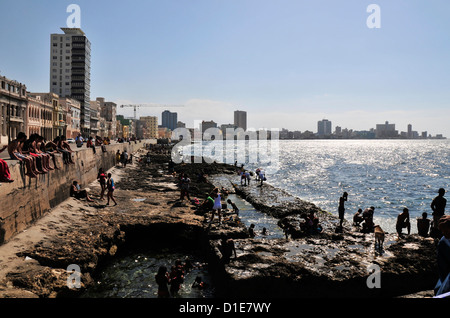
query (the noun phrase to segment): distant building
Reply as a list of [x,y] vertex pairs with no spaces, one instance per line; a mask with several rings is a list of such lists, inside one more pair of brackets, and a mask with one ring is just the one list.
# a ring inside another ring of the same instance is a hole
[[60,98],[58,94],[50,92],[51,93],[31,93],[29,94],[36,98],[38,95],[41,100],[52,105],[52,135],[51,140],[58,136],[63,136],[66,132],[66,124],[65,120],[66,116],[66,112],[60,104],[59,102]]
[[242,111],[238,110],[234,112],[234,125],[239,128],[242,128],[245,132],[247,129],[247,113],[246,111]]
[[100,101],[98,100],[92,100],[94,101],[90,101],[90,134],[92,137],[97,136],[99,136],[100,124],[100,118],[101,110]]
[[81,105],[79,101],[68,97],[60,97],[59,102],[63,110],[66,114],[66,119],[65,121],[66,125],[65,134],[66,138],[75,138],[80,132],[81,134],[80,127],[80,116],[81,108],[80,110]]
[[201,130],[203,134],[207,129],[212,128],[217,128],[217,123],[215,123],[215,122],[211,120],[212,121],[202,121],[201,126]]
[[410,124],[408,124],[407,129],[407,137],[408,139],[412,139],[413,137],[412,125]]
[[8,139],[14,140],[19,132],[25,132],[27,100],[26,85],[23,84],[5,77],[0,77],[1,84],[0,89],[0,142],[3,144],[8,144]]
[[154,116],[143,116],[145,117],[140,117],[140,120],[143,124],[143,138],[146,139],[157,139],[159,135],[158,122],[158,117]]
[[[235,134],[235,129],[238,128],[236,125],[232,124],[222,124],[220,127],[220,129],[222,133],[223,138],[227,139],[231,139],[234,138]],[[227,131],[228,130],[230,131]]]
[[101,97],[97,97],[95,100],[99,102],[100,110],[100,117],[104,118],[105,122],[105,137],[112,139],[116,137],[117,137],[117,124],[116,119],[117,109],[117,105],[113,102],[109,102],[105,101],[105,98]]
[[178,120],[177,117],[177,113],[175,112],[171,112],[167,110],[166,109],[163,113],[162,111],[162,124],[161,126],[169,129],[172,131],[176,129]]
[[318,121],[318,136],[322,137],[323,136],[327,136],[331,135],[332,129],[332,122],[326,119],[322,119],[324,120]]
[[388,120],[387,122],[386,120],[385,124],[377,124],[376,127],[376,138],[393,138],[398,137],[398,132],[399,131],[395,130],[395,124],[389,124]]
[[26,129],[25,133],[29,136],[32,134],[36,133],[43,136],[42,131],[42,126],[43,122],[41,120],[41,116],[45,115],[44,110],[46,107],[48,111],[47,115],[49,119],[48,122],[50,130],[48,132],[50,133],[45,138],[47,139],[52,137],[52,105],[48,104],[45,108],[45,103],[39,99],[41,98],[39,97],[36,98],[32,96],[28,96],[28,103],[26,121]]
[[51,34],[50,69],[50,91],[62,97],[70,97],[79,101],[81,106],[81,114],[80,118],[82,135],[89,136],[91,127],[90,122],[90,71],[91,45],[84,32],[78,28],[60,28],[65,34]]

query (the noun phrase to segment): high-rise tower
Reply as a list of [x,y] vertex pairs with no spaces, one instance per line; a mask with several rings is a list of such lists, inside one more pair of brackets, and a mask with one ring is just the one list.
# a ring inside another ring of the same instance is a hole
[[80,129],[83,135],[90,136],[90,66],[91,44],[83,31],[78,28],[60,28],[65,34],[51,34],[50,74],[50,91],[57,94],[61,97],[70,97],[80,102]]
[[234,112],[234,125],[239,128],[242,128],[245,132],[247,129],[247,113],[246,111],[242,111],[238,110]]

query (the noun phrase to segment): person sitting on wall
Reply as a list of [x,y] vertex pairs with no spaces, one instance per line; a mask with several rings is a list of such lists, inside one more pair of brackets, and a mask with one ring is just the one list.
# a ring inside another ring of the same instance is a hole
[[70,195],[71,197],[75,197],[76,199],[80,199],[85,198],[89,202],[95,202],[89,196],[87,190],[82,190],[80,186],[77,181],[73,181],[72,186],[71,184]]

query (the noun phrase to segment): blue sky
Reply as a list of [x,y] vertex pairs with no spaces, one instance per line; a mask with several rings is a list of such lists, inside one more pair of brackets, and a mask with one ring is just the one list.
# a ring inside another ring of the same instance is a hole
[[[317,121],[326,118],[340,126],[363,131],[387,120],[396,124],[398,130],[404,131],[410,122],[415,130],[450,136],[450,88],[450,22],[448,18],[450,4],[449,0],[382,0],[310,0],[306,1],[296,0],[156,0],[104,1],[20,0],[10,1],[0,0],[0,74],[26,84],[30,91],[49,91],[49,75],[50,34],[63,32],[59,29],[66,26],[67,6],[73,2],[81,7],[81,27],[92,43],[91,98],[101,96],[121,104],[161,103],[185,106],[170,110],[179,112],[179,119],[192,126],[194,120],[214,120],[220,124],[233,122],[233,110],[247,110],[248,126],[255,128],[282,128],[317,131]],[[381,10],[381,29],[369,29],[365,23],[369,15],[365,8],[372,3],[378,4]],[[161,115],[163,108],[139,108],[138,115]],[[132,109],[118,109],[119,113],[132,116]]]

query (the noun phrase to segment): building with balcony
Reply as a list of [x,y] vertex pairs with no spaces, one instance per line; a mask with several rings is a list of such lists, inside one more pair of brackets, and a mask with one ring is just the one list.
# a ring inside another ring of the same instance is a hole
[[92,137],[98,136],[99,135],[100,123],[100,112],[101,108],[100,107],[100,101],[96,100],[92,101],[90,101],[90,132]]
[[117,105],[113,102],[108,102],[104,100],[106,99],[102,97],[98,97],[95,99],[99,102],[100,110],[100,118],[104,118],[105,122],[105,137],[112,139],[118,136],[116,132],[117,125],[116,121],[117,109]]
[[81,131],[80,128],[80,123],[81,103],[77,100],[73,99],[69,97],[60,97],[59,100],[60,105],[63,109],[66,115],[65,120],[66,125],[65,134],[66,137],[75,139]]
[[158,117],[154,116],[144,116],[139,119],[143,126],[143,134],[142,138],[147,139],[157,139],[159,135],[158,122]]
[[[44,104],[40,99],[40,97],[36,98],[32,96],[28,96],[27,112],[26,121],[26,129],[25,133],[29,136],[36,133],[43,136],[42,133],[42,126],[43,122],[41,120],[41,116],[44,115],[44,108],[45,108]],[[50,133],[49,135],[51,139],[51,126],[52,108],[49,104],[50,124]]]
[[19,132],[25,132],[26,120],[27,100],[26,85],[0,75],[0,144],[7,144],[9,140],[14,140]]
[[56,94],[51,92],[49,93],[30,93],[31,96],[35,97],[39,97],[42,102],[52,105],[52,135],[51,140],[58,136],[64,136],[66,132],[66,117],[67,113],[59,103],[60,97]]

